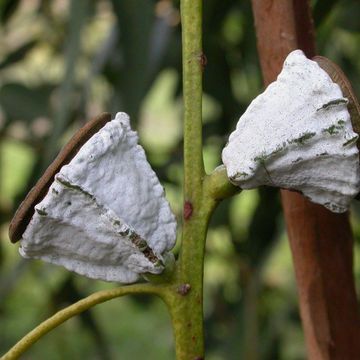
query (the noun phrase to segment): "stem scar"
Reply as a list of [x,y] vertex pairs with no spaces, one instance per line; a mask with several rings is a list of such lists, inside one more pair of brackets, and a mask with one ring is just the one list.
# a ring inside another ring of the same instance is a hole
[[189,292],[191,289],[191,285],[186,283],[184,284],[180,284],[177,289],[177,293],[183,296],[186,296]]
[[184,205],[183,214],[185,220],[189,220],[192,215],[193,211],[193,207],[191,202],[189,201],[185,201]]
[[200,66],[201,64],[202,71],[204,71],[205,67],[207,64],[207,59],[206,55],[202,52],[199,56],[198,58],[199,60]]

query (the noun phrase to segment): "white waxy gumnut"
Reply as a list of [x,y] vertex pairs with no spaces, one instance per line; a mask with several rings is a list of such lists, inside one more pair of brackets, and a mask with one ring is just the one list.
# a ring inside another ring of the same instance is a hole
[[334,212],[343,212],[348,209],[351,199],[360,192],[359,154],[356,144],[358,135],[353,131],[347,106],[348,100],[344,98],[340,88],[317,63],[306,58],[300,49],[289,54],[276,81],[269,85],[265,91],[252,101],[245,113],[240,118],[235,131],[230,136],[229,141],[222,153],[223,162],[226,167],[229,179],[235,184],[245,189],[266,185],[297,190],[301,192],[312,201],[323,205]]
[[174,246],[176,238],[176,222],[157,177],[147,161],[143,148],[138,143],[138,135],[130,129],[129,118],[125,113],[118,113],[115,119],[108,123],[86,142],[69,164],[62,167],[44,199],[35,206],[35,212],[21,240],[20,254],[25,257],[36,258],[59,265],[91,278],[128,283],[136,281],[141,273],[147,272],[157,274],[163,271],[163,255]]

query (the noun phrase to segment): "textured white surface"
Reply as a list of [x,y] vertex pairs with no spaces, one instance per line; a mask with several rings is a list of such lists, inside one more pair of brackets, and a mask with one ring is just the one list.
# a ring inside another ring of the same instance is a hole
[[360,188],[359,163],[359,155],[356,143],[358,136],[352,129],[349,113],[346,106],[347,102],[340,89],[316,63],[306,58],[299,49],[289,54],[276,81],[269,85],[267,89],[253,101],[239,120],[236,129],[230,136],[228,145],[223,149],[222,158],[231,181],[244,189],[254,188],[261,185],[267,185],[298,190],[311,200],[322,205],[335,212],[342,212],[346,211],[352,198],[358,193]]
[[21,240],[20,252],[22,256],[42,259],[49,262],[62,265],[68,269],[89,277],[108,281],[129,282],[137,281],[138,274],[148,272],[157,274],[162,271],[162,254],[173,248],[176,238],[176,221],[165,198],[163,189],[146,159],[143,148],[138,145],[138,135],[130,128],[128,115],[119,112],[115,119],[108,123],[86,143],[68,165],[64,166],[57,175],[45,198],[35,207],[36,211]]

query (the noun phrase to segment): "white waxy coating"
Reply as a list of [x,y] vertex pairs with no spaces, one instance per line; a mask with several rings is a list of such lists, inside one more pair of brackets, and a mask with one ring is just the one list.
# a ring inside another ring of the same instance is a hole
[[176,239],[176,221],[165,198],[163,189],[146,159],[143,148],[137,144],[138,138],[136,132],[131,130],[128,115],[119,112],[115,119],[108,123],[84,145],[70,163],[60,170],[44,199],[35,207],[36,211],[23,235],[20,250],[21,256],[37,258],[66,267],[66,268],[91,278],[128,283],[136,281],[139,274],[147,272],[158,274],[163,270],[162,255],[173,247]]
[[230,136],[228,145],[223,149],[222,158],[227,170],[228,176],[233,183],[245,189],[266,185],[297,190],[301,192],[312,201],[323,205],[334,212],[343,212],[348,209],[351,199],[360,192],[359,154],[356,145],[358,135],[353,131],[347,106],[347,99],[345,99],[339,86],[333,82],[326,72],[319,67],[317,63],[306,58],[299,49],[289,54],[276,81],[269,85],[267,89],[253,101],[239,120],[236,129]]

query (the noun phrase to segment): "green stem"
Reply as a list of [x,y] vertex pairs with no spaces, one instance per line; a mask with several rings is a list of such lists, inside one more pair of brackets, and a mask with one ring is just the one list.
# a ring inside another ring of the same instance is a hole
[[115,298],[129,294],[134,294],[145,293],[157,295],[161,297],[165,289],[160,286],[156,286],[149,284],[137,284],[135,285],[131,285],[108,290],[100,291],[89,296],[56,313],[56,314],[44,321],[30,332],[11,348],[1,359],[4,360],[11,360],[16,359],[29,348],[38,340],[43,336],[72,317],[96,305]]
[[202,179],[204,175],[204,168],[202,150],[202,76],[203,68],[201,64],[202,54],[202,0],[181,0],[182,41],[183,81],[184,111],[184,192],[185,200],[200,203],[202,184]]
[[[177,284],[176,293],[166,293],[164,299],[168,305],[172,319],[175,338],[176,355],[177,360],[198,359],[204,359],[204,341],[203,318],[203,276],[204,254],[206,236],[209,219],[216,204],[213,200],[209,198],[201,203],[190,219],[184,222],[180,263],[178,269]],[[189,291],[183,291],[187,286]]]
[[205,240],[209,218],[215,205],[213,199],[203,199],[203,180],[205,176],[202,149],[202,74],[203,70],[202,61],[202,0],[181,0],[181,11],[182,31],[184,118],[184,210],[182,241],[177,277],[177,293],[166,298],[172,318],[175,338],[177,360],[200,359],[204,358],[203,301],[203,269]]
[[225,166],[221,165],[215,169],[212,173],[206,176],[204,180],[204,196],[208,196],[218,202],[224,199],[232,196],[241,192],[241,189],[230,182],[226,172]]
[[182,39],[183,63],[183,84],[184,106],[184,200],[185,204],[188,208],[188,214],[184,219],[181,250],[180,255],[180,267],[181,281],[188,283],[192,280],[195,272],[197,275],[196,284],[200,280],[199,275],[202,271],[202,263],[204,242],[203,238],[205,229],[196,229],[197,223],[203,219],[199,216],[202,211],[202,191],[204,172],[202,149],[202,67],[200,63],[200,59],[202,52],[202,0],[181,0]]

